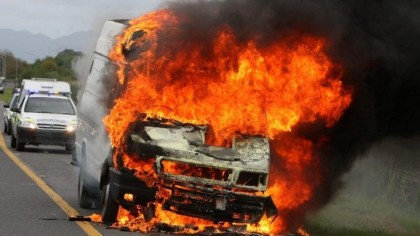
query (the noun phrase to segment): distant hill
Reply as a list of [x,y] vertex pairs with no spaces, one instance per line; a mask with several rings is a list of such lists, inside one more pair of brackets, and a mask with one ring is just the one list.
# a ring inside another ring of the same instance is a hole
[[56,56],[57,54],[65,49],[71,49],[77,51],[83,51],[86,47],[88,42],[92,35],[92,32],[84,31],[77,32],[56,39],[52,39],[42,34],[34,34],[27,31],[17,31],[9,29],[0,29],[0,51],[6,50],[12,52],[16,57],[31,63],[40,58],[44,58],[47,56]]

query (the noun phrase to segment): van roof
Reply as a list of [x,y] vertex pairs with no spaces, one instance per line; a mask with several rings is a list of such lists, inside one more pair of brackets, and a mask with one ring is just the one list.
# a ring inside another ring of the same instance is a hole
[[107,21],[105,22],[100,35],[98,39],[97,44],[95,50],[96,53],[106,57],[108,57],[108,54],[114,45],[114,41],[117,35],[119,35],[127,26],[127,22],[129,21],[123,20],[114,20],[112,21]]

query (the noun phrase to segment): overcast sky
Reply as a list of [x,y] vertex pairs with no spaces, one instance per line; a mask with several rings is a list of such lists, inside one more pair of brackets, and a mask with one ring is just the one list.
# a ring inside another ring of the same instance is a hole
[[104,21],[112,19],[130,19],[134,17],[142,15],[147,12],[161,7],[165,0],[69,0],[0,0],[0,28],[4,28],[18,30],[26,30],[33,33],[40,33],[48,36],[52,38],[68,35],[74,32],[81,31],[92,31],[101,26]]

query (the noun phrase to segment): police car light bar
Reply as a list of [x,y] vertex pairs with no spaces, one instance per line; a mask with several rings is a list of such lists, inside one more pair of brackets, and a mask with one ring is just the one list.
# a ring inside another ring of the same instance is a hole
[[43,90],[39,91],[39,90],[30,89],[26,91],[29,93],[27,94],[40,94],[57,95],[63,95],[67,96],[71,94],[72,93],[66,92],[62,92],[50,90],[46,91],[48,90]]

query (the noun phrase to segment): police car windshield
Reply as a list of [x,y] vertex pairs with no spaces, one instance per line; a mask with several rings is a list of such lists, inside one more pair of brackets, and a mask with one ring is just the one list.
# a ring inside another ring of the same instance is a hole
[[75,111],[69,99],[65,99],[46,97],[29,97],[24,110],[25,112],[38,113],[43,113],[62,114],[75,115]]
[[19,96],[14,96],[11,101],[10,106],[11,107],[17,107],[19,99],[18,100]]

